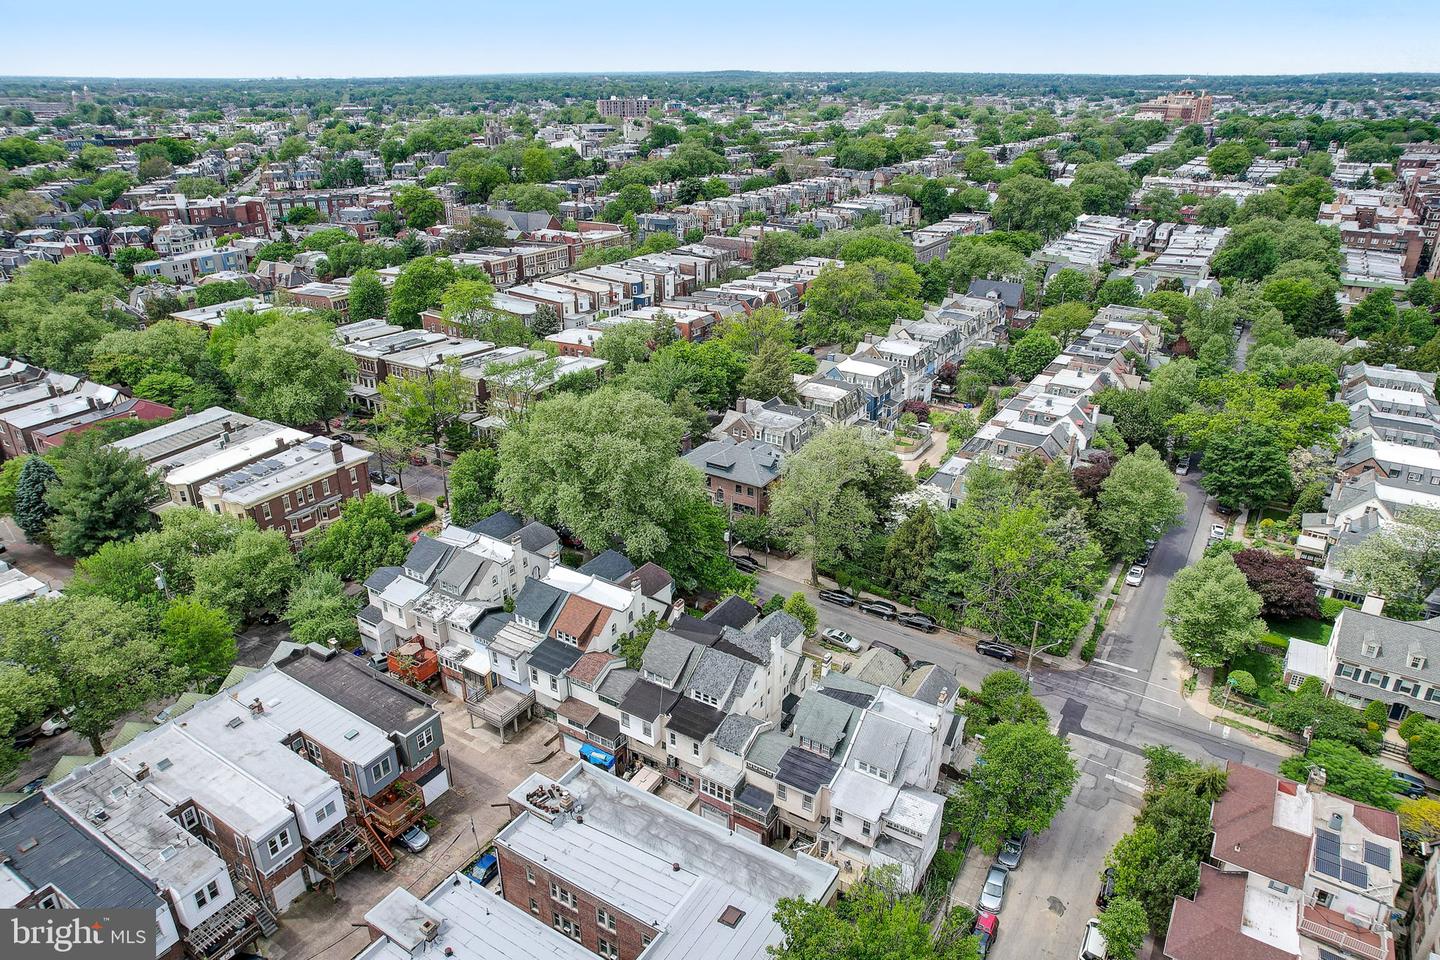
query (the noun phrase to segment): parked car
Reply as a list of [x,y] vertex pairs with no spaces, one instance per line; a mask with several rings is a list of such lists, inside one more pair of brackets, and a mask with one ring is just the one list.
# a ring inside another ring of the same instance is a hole
[[1115,872],[1113,868],[1107,867],[1102,873],[1102,883],[1096,899],[1096,906],[1104,911],[1115,894]]
[[27,750],[34,746],[37,741],[37,732],[19,732],[11,735],[11,742],[14,749],[21,750]]
[[1003,867],[996,864],[990,868],[981,891],[978,903],[981,910],[993,914],[998,914],[1002,908],[1008,881],[1008,871]]
[[418,466],[425,465],[429,462],[427,458],[424,454],[416,452],[410,455],[409,462],[413,465]]
[[859,603],[859,610],[885,620],[895,620],[898,615],[898,608],[890,602],[881,600],[869,600]]
[[483,885],[487,884],[498,874],[498,860],[495,852],[487,852],[475,863],[470,872],[471,876],[475,878]]
[[901,625],[929,633],[935,632],[939,626],[938,622],[926,614],[915,612],[901,614],[896,621]]
[[1131,567],[1126,575],[1125,581],[1128,586],[1138,587],[1143,581],[1145,574],[1145,568],[1138,564]]
[[1017,869],[1022,859],[1028,840],[1029,833],[1027,831],[1015,836],[1008,838],[1004,841],[997,857],[997,863],[1009,870]]
[[412,853],[418,853],[424,850],[430,842],[430,835],[417,823],[404,832],[399,838],[399,842]]
[[746,573],[755,573],[760,566],[753,556],[739,554],[732,557],[732,562],[736,568]]
[[1212,524],[1210,531],[1210,540],[1213,542],[1226,539],[1227,535],[1227,528],[1221,524]]
[[884,650],[894,655],[902,661],[908,669],[910,665],[910,660],[909,656],[899,649],[891,644],[881,641],[871,641],[869,647],[873,649],[879,649]]
[[43,787],[47,778],[44,774],[27,782],[21,787],[19,792],[24,795],[28,795],[37,791]]
[[337,440],[343,443],[352,444],[355,442],[353,435],[349,433],[339,433],[333,434],[333,439]]
[[376,671],[389,673],[389,666],[388,655],[384,654],[373,654],[368,657],[369,665]]
[[1107,954],[1107,945],[1104,937],[1099,930],[1099,918],[1091,918],[1087,923],[1085,934],[1078,956],[1078,960],[1106,960]]
[[1418,777],[1399,771],[1392,771],[1393,785],[1395,792],[1412,799],[1425,797],[1427,793],[1426,783]]
[[7,545],[0,541],[0,554],[7,552]]
[[69,718],[75,713],[75,707],[67,707],[48,718],[41,724],[40,732],[43,736],[50,737],[69,729]]
[[1187,475],[1191,468],[1191,457],[1188,455],[1184,455],[1177,460],[1175,466],[1175,473],[1182,476]]
[[978,954],[982,959],[988,956],[998,934],[998,917],[991,913],[982,912],[977,914],[974,924],[974,933],[979,942],[979,949]]
[[986,640],[976,642],[976,649],[977,653],[1007,662],[1013,662],[1018,654],[1015,648],[1002,642]]
[[827,628],[822,635],[825,640],[843,648],[852,653],[859,653],[863,648],[862,644],[851,635],[837,628]]
[[853,607],[856,602],[856,598],[847,592],[838,590],[824,589],[819,592],[818,596],[822,600],[848,607]]

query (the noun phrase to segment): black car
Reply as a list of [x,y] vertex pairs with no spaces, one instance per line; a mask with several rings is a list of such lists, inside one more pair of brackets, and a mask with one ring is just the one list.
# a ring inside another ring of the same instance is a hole
[[736,555],[732,557],[732,562],[736,568],[746,573],[754,573],[758,570],[759,565],[753,557],[746,555]]
[[983,655],[992,657],[1008,663],[1016,660],[1017,652],[1015,648],[1003,642],[982,640],[976,642],[976,651]]
[[886,651],[892,654],[901,660],[909,670],[911,663],[909,656],[896,647],[888,643],[881,641],[871,641],[868,646],[873,649],[878,649]]
[[895,620],[898,615],[898,609],[894,604],[880,600],[870,600],[859,603],[859,607],[861,611],[881,618],[885,620]]
[[343,443],[352,444],[354,443],[354,437],[350,433],[337,433],[333,435],[333,439],[337,440]]
[[1115,872],[1113,868],[1106,867],[1102,875],[1102,884],[1096,899],[1096,905],[1102,910],[1106,908],[1115,894]]
[[398,486],[398,477],[391,473],[383,473],[377,470],[373,470],[369,472],[369,477],[372,483],[377,484],[385,484],[394,486]]
[[918,612],[901,614],[897,622],[902,625],[928,633],[933,633],[938,629],[939,625],[936,621],[927,615]]
[[1416,776],[1398,771],[1392,771],[1393,787],[1395,792],[1412,799],[1426,797],[1427,790],[1425,782]]
[[855,596],[843,591],[826,589],[819,591],[818,597],[822,600],[848,607],[853,607],[856,602]]

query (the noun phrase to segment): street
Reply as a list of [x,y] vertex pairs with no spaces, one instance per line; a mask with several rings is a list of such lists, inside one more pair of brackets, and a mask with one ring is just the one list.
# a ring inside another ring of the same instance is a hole
[[[1131,825],[1144,793],[1144,746],[1167,745],[1199,761],[1221,764],[1232,759],[1274,772],[1285,755],[1278,745],[1271,751],[1196,712],[1184,699],[1180,688],[1189,671],[1179,650],[1162,630],[1164,595],[1175,573],[1204,554],[1210,523],[1225,521],[1214,513],[1194,474],[1178,478],[1188,503],[1183,524],[1160,539],[1140,587],[1121,586],[1121,597],[1092,663],[1079,669],[1042,668],[1038,657],[1032,686],[1061,734],[1067,736],[1081,772],[1074,794],[1048,831],[1031,839],[1008,892],[992,957],[998,960],[1070,960],[1077,955],[1087,919],[1096,915],[1095,899],[1106,853]],[[950,632],[923,634],[817,598],[814,588],[763,569],[759,574],[760,594],[806,592],[819,611],[821,628],[838,627],[865,643],[881,639],[913,657],[952,669],[964,686],[977,689],[986,674],[1007,665],[976,653],[972,641]],[[954,889],[957,901],[973,904],[991,860],[974,849]],[[1014,666],[1024,670],[1023,654]]]

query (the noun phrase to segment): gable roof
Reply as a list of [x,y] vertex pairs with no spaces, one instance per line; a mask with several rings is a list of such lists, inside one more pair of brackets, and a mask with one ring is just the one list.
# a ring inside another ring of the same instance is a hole
[[566,592],[543,581],[527,577],[515,599],[513,612],[515,617],[521,619],[537,623],[541,631],[548,631],[553,618],[560,608],[563,600],[569,596]]
[[726,717],[721,711],[688,697],[681,696],[669,709],[668,729],[700,742],[716,731]]
[[562,633],[574,638],[582,646],[600,632],[610,617],[610,609],[581,596],[570,594],[566,599],[549,632],[552,636]]
[[642,660],[643,671],[663,678],[672,687],[685,678],[686,670],[691,668],[703,647],[663,629],[657,629],[646,647]]
[[781,758],[777,770],[777,780],[808,793],[816,793],[824,786],[832,782],[839,769],[837,764],[810,751],[792,745]]
[[580,567],[579,572],[583,574],[597,576],[612,583],[619,584],[636,569],[634,564],[622,554],[612,549],[607,549]]
[[655,598],[662,591],[673,584],[673,578],[664,568],[652,562],[648,562],[635,570],[631,577],[631,582],[638,579],[642,594],[649,598]]
[[553,638],[546,638],[530,652],[529,665],[538,671],[557,676],[563,674],[581,658],[581,650]]
[[653,722],[670,708],[679,695],[644,679],[636,678],[620,699],[620,709],[625,713]]
[[498,540],[508,540],[509,536],[524,526],[524,522],[517,516],[507,511],[501,510],[482,520],[470,525],[467,529],[472,532],[488,536]]
[[1215,833],[1212,843],[1212,855],[1215,859],[1238,866],[1295,887],[1302,886],[1310,863],[1311,837],[1279,826],[1275,822],[1276,795],[1282,781],[1276,776],[1246,765],[1229,762],[1226,791],[1214,802],[1211,818]]
[[813,691],[801,699],[792,724],[792,734],[835,751],[853,728],[854,722],[861,712],[860,708],[830,696],[825,696]]
[[738,595],[733,595],[724,599],[705,615],[704,621],[730,627],[741,631],[754,621],[758,614],[755,606]]
[[765,722],[749,715],[732,713],[726,716],[714,733],[714,742],[716,746],[738,756],[742,755],[742,751],[748,743],[754,731]]

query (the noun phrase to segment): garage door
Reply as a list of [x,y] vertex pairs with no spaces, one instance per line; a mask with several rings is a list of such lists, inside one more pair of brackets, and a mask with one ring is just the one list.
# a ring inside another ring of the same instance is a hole
[[727,815],[722,811],[703,803],[699,805],[699,811],[702,817],[718,823],[722,825],[727,825],[728,821]]
[[738,821],[735,825],[735,830],[736,834],[759,843],[763,842],[763,836],[761,832]]
[[566,753],[572,756],[579,757],[582,741],[569,735],[564,735],[564,749]]
[[305,880],[303,870],[297,870],[280,882],[274,889],[274,898],[278,912],[283,912],[293,900],[305,891]]
[[444,676],[444,688],[446,693],[452,696],[459,698],[464,696],[464,688],[463,681],[458,678],[454,678],[449,676]]

